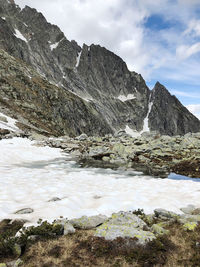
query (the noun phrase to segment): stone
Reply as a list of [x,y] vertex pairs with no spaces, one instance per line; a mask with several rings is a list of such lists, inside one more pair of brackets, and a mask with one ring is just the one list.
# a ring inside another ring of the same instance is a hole
[[119,212],[117,213],[113,213],[112,215],[106,223],[114,225],[122,225],[131,226],[135,228],[146,229],[148,229],[148,227],[146,223],[140,218],[136,215],[130,212]]
[[154,212],[156,217],[163,217],[169,219],[176,218],[178,215],[176,213],[169,211],[168,211],[164,209],[155,209]]
[[50,202],[54,202],[62,200],[61,199],[57,197],[54,197],[49,200],[47,201]]
[[66,235],[70,234],[75,233],[76,230],[75,229],[72,224],[67,222],[67,223],[64,224],[64,233],[62,234]]
[[76,139],[80,141],[84,141],[87,140],[88,137],[87,134],[83,134],[85,133],[82,134],[76,138]]
[[187,207],[183,207],[179,209],[186,214],[193,214],[191,213],[195,210],[195,206],[193,205],[188,205]]
[[78,229],[92,229],[100,225],[106,221],[107,220],[107,216],[103,215],[97,215],[95,216],[88,217],[86,216],[82,216],[82,217],[77,219],[73,219],[69,221],[73,226],[74,227]]
[[32,213],[35,211],[33,209],[29,208],[25,208],[20,210],[19,210],[14,213],[17,214],[27,214]]
[[0,116],[0,121],[7,123],[8,123],[8,121],[6,117],[2,116]]
[[200,215],[200,208],[196,208],[190,213],[193,215]]
[[14,267],[18,267],[23,265],[23,261],[21,259],[17,259],[17,260],[14,265]]
[[142,245],[144,245],[153,240],[156,239],[155,235],[149,231],[144,231],[140,229],[135,228],[130,226],[122,225],[108,225],[108,226],[103,224],[102,226],[98,227],[98,228],[95,233],[95,236],[99,237],[103,237],[107,240],[113,240],[119,237],[124,238],[136,238],[137,240],[137,244]]
[[127,212],[121,212],[117,213],[114,213],[109,219],[96,229],[95,236],[99,237],[103,237],[107,240],[113,240],[117,238],[117,237],[128,238],[134,238],[137,240],[136,244],[143,245],[147,244],[148,242],[153,240],[156,238],[154,234],[148,230],[146,223],[137,216],[134,214]]

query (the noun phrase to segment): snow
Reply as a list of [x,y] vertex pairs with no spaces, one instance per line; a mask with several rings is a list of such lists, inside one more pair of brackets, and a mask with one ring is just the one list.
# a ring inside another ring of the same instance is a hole
[[[50,45],[50,47],[51,51],[57,48],[60,43],[64,38],[61,39],[61,40],[55,43]],[[50,41],[47,42],[52,43]]]
[[0,17],[4,20],[6,20],[6,18],[4,17]]
[[148,106],[148,111],[147,115],[144,120],[143,129],[141,133],[145,132],[149,132],[150,130],[148,124],[148,118],[152,108],[153,102],[150,102]]
[[[100,214],[110,215],[112,212],[132,210],[142,208],[148,213],[152,212],[156,208],[163,208],[176,212],[180,212],[179,208],[191,204],[200,206],[200,179],[189,179],[181,180],[169,178],[165,179],[149,177],[137,172],[131,171],[115,171],[107,169],[81,168],[66,155],[62,154],[60,149],[34,146],[31,140],[19,138],[5,139],[0,141],[0,149],[1,153],[0,162],[0,177],[1,181],[0,194],[0,220],[7,218],[13,219],[18,218],[28,219],[31,223],[36,223],[39,218],[46,219],[52,221],[60,216],[69,218],[79,217],[83,215],[91,215]],[[18,210],[24,208],[33,208],[34,212],[29,214],[19,215],[13,214]],[[48,201],[54,197],[62,199],[53,203]]]
[[51,44],[50,47],[51,50],[56,49],[59,44],[59,42],[58,42],[54,44]]
[[27,44],[27,40],[21,33],[18,29],[15,29],[15,34],[14,34],[17,38],[22,40],[26,42]]
[[0,121],[0,128],[2,129],[6,129],[10,130],[14,132],[19,131],[19,128],[14,124],[18,121],[14,119],[11,118],[11,117],[4,115],[6,114],[0,113],[0,117],[3,117],[7,119],[7,122],[1,121],[1,118]]
[[128,94],[127,96],[123,95],[119,95],[117,98],[121,101],[124,102],[128,100],[131,100],[137,98],[132,94]]
[[76,61],[76,65],[75,67],[76,69],[79,65],[82,52],[82,49],[78,54]]
[[137,137],[141,135],[140,132],[132,130],[128,125],[126,125],[125,132],[131,136],[133,137]]

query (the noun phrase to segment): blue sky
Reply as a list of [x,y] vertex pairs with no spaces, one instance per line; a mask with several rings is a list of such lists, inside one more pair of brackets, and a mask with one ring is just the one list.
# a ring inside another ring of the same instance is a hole
[[184,105],[185,105],[200,118],[200,0],[94,0],[42,0],[15,0],[21,7],[28,5],[37,9],[43,13],[49,22],[53,23],[59,26],[69,40],[76,40],[81,46],[84,42],[89,45],[93,43],[102,45],[122,57],[127,64],[129,69],[141,73],[150,88],[152,88],[157,80],[164,85],[170,92],[178,97]]

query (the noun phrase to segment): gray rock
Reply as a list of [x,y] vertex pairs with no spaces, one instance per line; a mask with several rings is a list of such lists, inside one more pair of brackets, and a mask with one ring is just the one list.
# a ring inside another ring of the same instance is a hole
[[103,223],[107,220],[107,217],[103,215],[97,215],[95,216],[88,217],[86,216],[82,216],[82,217],[77,219],[73,219],[69,221],[75,228],[82,229],[92,229]]
[[2,116],[0,116],[0,121],[7,123],[8,123],[8,121],[6,117]]
[[84,141],[87,140],[88,137],[87,134],[83,134],[85,133],[82,134],[76,138],[76,139],[80,141]]
[[118,237],[127,238],[125,237],[132,238],[136,238],[137,241],[136,244],[144,245],[150,241],[154,240],[156,238],[154,234],[149,231],[144,231],[144,229],[148,230],[148,228],[145,222],[143,221],[137,216],[133,214],[126,212],[119,212],[121,213],[116,213],[104,223],[96,229],[95,236],[99,237],[103,237],[107,240],[113,240],[117,238]]
[[66,235],[70,234],[75,233],[76,230],[75,229],[72,224],[67,222],[67,223],[64,224],[64,235]]
[[29,208],[25,208],[20,210],[19,210],[14,213],[17,214],[27,214],[32,213],[35,211],[33,209]]
[[186,214],[193,214],[191,213],[195,210],[195,206],[193,205],[188,205],[187,207],[183,207],[179,209]]
[[50,202],[56,202],[61,200],[61,199],[57,197],[54,197],[49,200],[47,201]]
[[154,212],[156,217],[161,217],[169,219],[178,217],[179,216],[175,213],[174,212],[168,211],[164,209],[155,209]]

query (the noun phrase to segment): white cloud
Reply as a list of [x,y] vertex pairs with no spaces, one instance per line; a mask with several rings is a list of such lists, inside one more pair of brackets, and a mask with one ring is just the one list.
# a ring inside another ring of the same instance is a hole
[[190,46],[186,45],[182,45],[178,47],[177,46],[176,52],[177,58],[181,60],[187,59],[188,58],[192,56],[192,55],[197,53],[200,52],[200,42],[197,43]]
[[189,23],[188,27],[185,31],[184,34],[186,35],[193,34],[195,36],[200,36],[200,20],[196,20],[192,19]]
[[200,119],[200,104],[190,104],[192,105],[188,105],[186,106],[188,110],[192,113],[198,118]]

